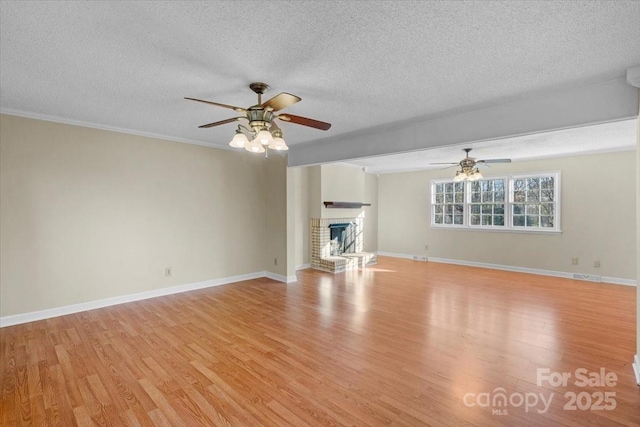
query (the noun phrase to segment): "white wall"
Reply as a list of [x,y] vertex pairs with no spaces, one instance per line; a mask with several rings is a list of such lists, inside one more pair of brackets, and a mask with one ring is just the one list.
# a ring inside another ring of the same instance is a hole
[[[378,251],[548,270],[589,274],[632,280],[636,279],[636,152],[628,152],[572,157],[495,165],[482,173],[487,177],[511,173],[561,171],[562,199],[562,233],[553,235],[440,229],[430,227],[430,179],[452,177],[455,169],[389,174],[379,176]],[[571,265],[571,257],[579,257],[579,266]],[[593,260],[601,260],[601,268],[593,268]]]
[[[214,279],[269,270],[281,274],[281,266],[273,266],[273,257],[283,257],[284,221],[279,220],[285,207],[284,161],[276,157],[267,159],[242,152],[235,152],[44,121],[0,115],[0,316],[7,316]],[[165,267],[171,267],[173,275],[165,278]]]

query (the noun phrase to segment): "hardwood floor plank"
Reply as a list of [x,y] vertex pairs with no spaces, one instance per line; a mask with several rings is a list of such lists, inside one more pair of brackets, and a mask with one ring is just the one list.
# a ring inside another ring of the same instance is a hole
[[158,410],[160,411],[163,417],[162,418],[166,417],[166,419],[169,423],[177,426],[185,423],[160,390],[155,387],[148,379],[143,379],[139,381],[145,392],[149,395],[156,405]]
[[77,425],[81,427],[88,426],[93,426],[94,424],[92,417],[86,407],[84,405],[76,407],[73,411]]
[[[425,425],[468,426],[640,426],[640,393],[630,365],[635,349],[635,288],[508,272],[380,257],[378,266],[334,275],[314,270],[298,271],[298,283],[285,285],[265,278],[130,303],[0,329],[1,426],[33,425],[220,426],[421,426]],[[604,392],[615,393],[615,410],[566,409],[568,393],[583,394],[583,400]],[[482,396],[493,396],[501,390],[510,397],[553,396],[547,408],[510,404],[503,406],[482,405]],[[576,372],[580,368],[597,373],[602,368],[618,377],[615,386],[576,386]],[[539,383],[538,369],[572,375],[566,384]]]

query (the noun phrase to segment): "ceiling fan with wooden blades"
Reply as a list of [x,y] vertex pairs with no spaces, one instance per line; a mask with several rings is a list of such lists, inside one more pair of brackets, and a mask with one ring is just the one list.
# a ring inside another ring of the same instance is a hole
[[233,110],[244,115],[199,126],[199,128],[208,128],[244,120],[248,120],[248,126],[239,124],[234,137],[230,143],[231,147],[244,148],[249,152],[263,153],[268,148],[276,150],[289,150],[282,136],[282,130],[275,124],[275,119],[326,131],[330,128],[331,124],[317,120],[291,114],[273,114],[300,101],[300,97],[284,92],[277,95],[262,103],[262,95],[270,88],[266,83],[254,82],[249,85],[250,89],[258,95],[258,104],[246,108],[189,97],[184,97],[186,99]]
[[481,179],[483,178],[478,168],[479,165],[487,165],[491,163],[510,163],[512,159],[485,159],[479,160],[468,155],[472,148],[466,148],[462,150],[466,152],[466,157],[459,162],[455,163],[430,163],[433,165],[443,165],[460,166],[461,170],[457,171],[454,181],[461,181],[466,179],[471,181]]

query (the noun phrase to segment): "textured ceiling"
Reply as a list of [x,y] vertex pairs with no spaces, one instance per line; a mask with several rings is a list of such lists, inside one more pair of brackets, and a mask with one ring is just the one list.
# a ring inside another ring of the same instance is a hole
[[185,95],[240,106],[254,105],[257,97],[246,86],[253,81],[265,81],[272,86],[271,96],[283,91],[299,95],[304,100],[284,111],[329,122],[334,125],[328,132],[282,123],[288,144],[293,145],[417,117],[421,118],[494,104],[623,76],[626,69],[640,63],[640,1],[607,1],[493,2],[330,1],[90,2],[0,1],[0,107],[3,112],[31,115],[155,135],[173,139],[226,147],[234,130],[233,123],[212,129],[197,129],[199,125],[235,116],[233,111],[184,100]]

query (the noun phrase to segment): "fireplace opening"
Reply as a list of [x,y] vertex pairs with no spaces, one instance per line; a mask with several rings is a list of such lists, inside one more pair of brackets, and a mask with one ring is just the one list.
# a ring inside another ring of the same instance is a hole
[[337,223],[329,225],[330,231],[330,252],[331,256],[339,256],[345,253],[351,253],[355,252],[356,232],[356,223]]

